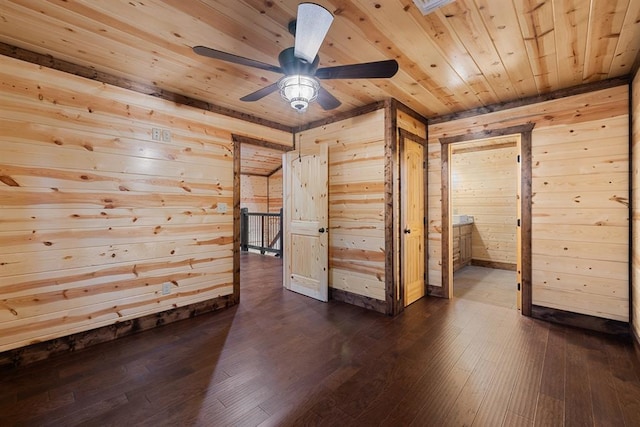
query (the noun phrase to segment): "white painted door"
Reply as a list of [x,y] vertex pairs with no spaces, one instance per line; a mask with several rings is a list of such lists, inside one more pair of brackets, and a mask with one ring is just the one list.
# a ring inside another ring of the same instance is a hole
[[322,301],[328,302],[328,144],[322,144],[317,153],[300,156],[298,152],[288,152],[283,157],[284,230],[283,283],[285,288]]
[[401,173],[401,210],[402,232],[401,236],[402,266],[402,280],[404,287],[404,306],[408,305],[423,297],[425,293],[425,287],[424,274],[425,270],[424,237],[424,176],[423,157],[424,147],[420,144],[409,139],[405,139],[404,150],[402,154]]

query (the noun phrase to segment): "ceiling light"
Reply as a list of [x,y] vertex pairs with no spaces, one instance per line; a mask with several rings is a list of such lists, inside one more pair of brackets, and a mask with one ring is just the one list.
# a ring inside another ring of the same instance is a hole
[[427,15],[436,9],[450,3],[455,0],[413,0],[414,4],[416,5],[423,15]]
[[280,79],[278,83],[281,96],[290,103],[292,108],[300,112],[305,111],[310,103],[317,98],[319,89],[319,83],[314,77],[303,75],[288,75]]

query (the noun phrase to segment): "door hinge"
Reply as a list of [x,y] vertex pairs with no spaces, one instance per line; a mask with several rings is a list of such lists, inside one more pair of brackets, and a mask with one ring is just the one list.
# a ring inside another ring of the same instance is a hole
[[517,283],[517,290],[520,291],[521,289],[521,284],[519,283]]
[[520,163],[521,156],[519,155],[517,155],[517,163]]
[[520,227],[521,225],[521,220],[519,219],[517,219],[517,227]]

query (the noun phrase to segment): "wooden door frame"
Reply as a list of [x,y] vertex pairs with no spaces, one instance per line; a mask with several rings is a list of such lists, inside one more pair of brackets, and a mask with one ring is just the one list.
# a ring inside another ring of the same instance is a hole
[[233,304],[238,304],[240,300],[240,248],[241,238],[240,234],[241,200],[241,148],[242,144],[247,144],[272,149],[282,150],[282,153],[294,150],[294,146],[287,146],[277,143],[269,141],[232,133],[233,167],[233,299]]
[[[399,177],[402,177],[402,167],[403,163],[402,158],[405,148],[405,141],[408,139],[423,146],[423,189],[424,195],[423,199],[424,217],[425,219],[423,223],[424,270],[423,283],[425,297],[427,294],[427,282],[426,277],[428,269],[428,236],[426,222],[426,218],[428,210],[428,194],[427,189],[428,179],[427,166],[426,168],[428,153],[428,141],[429,140],[399,127],[398,151],[399,153],[398,166]],[[400,178],[398,188],[399,195],[398,198],[398,220],[396,225],[396,229],[399,245],[399,259],[402,259],[402,245],[399,240],[403,238],[402,225],[402,210],[403,192],[402,181]],[[396,309],[394,314],[398,314],[404,311],[405,286],[403,278],[403,263],[399,261],[399,282],[397,299],[394,304]]]
[[449,242],[450,238],[449,219],[449,190],[450,186],[449,145],[455,143],[516,134],[520,134],[521,159],[520,166],[521,219],[520,231],[521,235],[522,281],[521,285],[522,295],[522,308],[521,313],[526,316],[531,316],[532,306],[532,267],[531,244],[532,218],[531,214],[532,202],[532,156],[531,152],[533,123],[523,125],[447,137],[439,139],[441,146],[441,174],[442,184],[441,188],[442,198],[442,286],[443,296],[451,299],[453,283],[452,279],[453,273],[450,269],[450,251]]
[[241,180],[240,176],[241,170],[241,141],[232,133],[233,161],[233,304],[239,304],[240,300],[240,249],[241,237],[240,222],[241,212],[240,208],[241,196]]

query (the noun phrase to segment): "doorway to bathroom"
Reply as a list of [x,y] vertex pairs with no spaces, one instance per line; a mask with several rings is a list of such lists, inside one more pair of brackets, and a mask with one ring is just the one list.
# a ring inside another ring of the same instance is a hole
[[530,211],[531,207],[530,176],[531,167],[530,146],[531,126],[506,129],[495,133],[486,133],[442,140],[443,164],[447,166],[443,173],[443,239],[447,244],[443,246],[443,285],[449,298],[465,298],[503,307],[522,309],[525,315],[530,309]]
[[518,159],[520,148],[520,135],[509,135],[501,137],[459,143],[451,145],[451,178],[450,185],[452,221],[453,296],[513,309],[517,309],[517,241]]

